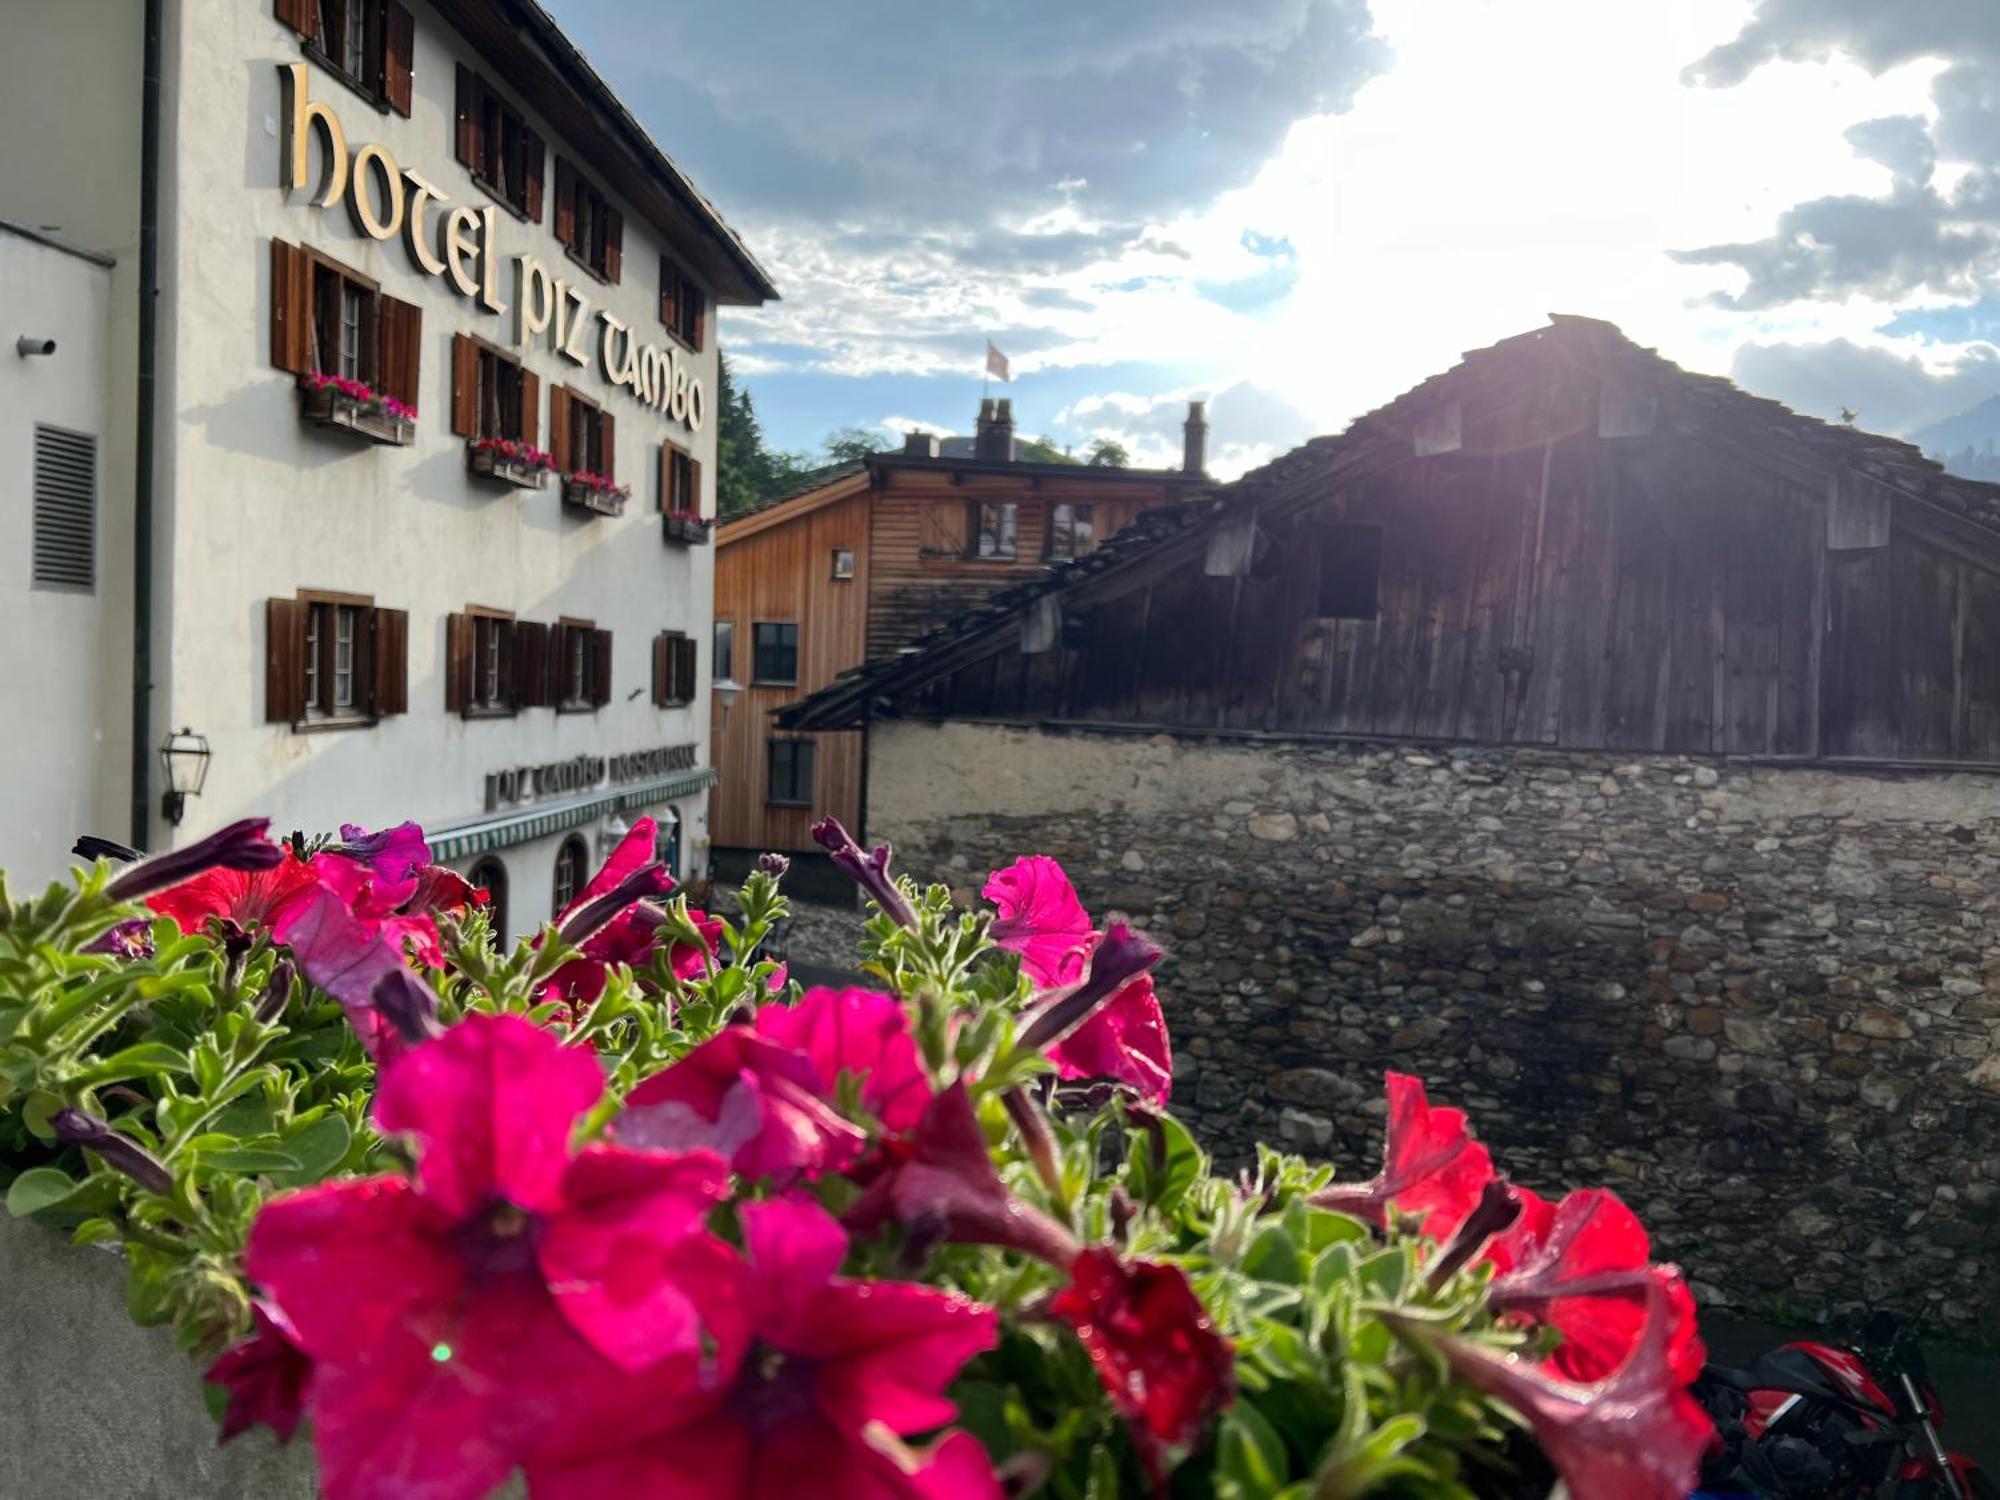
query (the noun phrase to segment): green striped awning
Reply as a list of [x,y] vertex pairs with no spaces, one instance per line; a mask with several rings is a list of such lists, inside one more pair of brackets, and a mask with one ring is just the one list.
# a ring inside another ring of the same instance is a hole
[[555,803],[544,804],[426,831],[433,861],[442,863],[460,860],[485,852],[538,839],[592,822],[613,812],[634,811],[704,790],[719,780],[715,769],[703,767]]

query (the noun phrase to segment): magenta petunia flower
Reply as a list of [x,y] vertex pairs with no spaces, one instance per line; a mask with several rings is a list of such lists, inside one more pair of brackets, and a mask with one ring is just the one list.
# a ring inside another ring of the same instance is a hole
[[[543,993],[578,1007],[590,1004],[602,993],[612,966],[639,967],[652,960],[668,918],[653,898],[670,894],[675,884],[655,862],[656,826],[652,818],[640,818],[578,896],[558,914],[557,925],[567,936],[574,922],[582,933],[581,956],[559,967]],[[675,974],[684,980],[702,977],[712,967],[722,932],[721,922],[696,909],[687,913],[702,940],[701,946],[679,942],[670,950]]]
[[991,873],[981,894],[995,905],[997,914],[990,931],[1001,948],[1020,954],[1023,969],[1036,986],[1044,989],[1077,983],[1083,976],[1087,957],[1095,939],[1093,925],[1064,870],[1052,857],[1037,855],[1020,858],[1011,867]]
[[252,1302],[253,1330],[216,1359],[204,1376],[205,1382],[222,1387],[228,1395],[217,1441],[223,1442],[260,1424],[271,1429],[281,1443],[291,1440],[303,1415],[307,1382],[313,1368],[310,1360],[300,1347],[289,1321],[276,1307],[260,1299]]
[[957,1431],[922,1451],[904,1440],[953,1422],[957,1409],[944,1392],[966,1360],[995,1344],[995,1313],[956,1294],[908,1283],[850,1281],[836,1275],[848,1245],[838,1225],[814,1203],[781,1199],[746,1206],[742,1214],[749,1265],[742,1285],[750,1348],[717,1388],[657,1403],[650,1431],[602,1450],[528,1465],[532,1500],[600,1500],[609,1496],[645,1496],[665,1500],[791,1500],[806,1494],[830,1500],[999,1500],[1002,1491],[977,1440]]
[[756,1033],[804,1055],[813,1065],[821,1095],[836,1098],[841,1076],[850,1075],[858,1086],[861,1105],[887,1129],[901,1134],[915,1128],[932,1093],[903,1005],[895,996],[859,988],[835,989],[817,988],[807,991],[795,1006],[765,1005],[755,1017]]
[[245,1269],[289,1320],[315,1369],[306,1401],[327,1500],[419,1495],[435,1500],[483,1497],[520,1463],[611,1441],[639,1418],[656,1393],[633,1374],[671,1372],[690,1387],[739,1356],[743,1341],[732,1295],[734,1254],[705,1231],[706,1212],[728,1192],[726,1165],[712,1153],[665,1154],[598,1145],[571,1152],[570,1134],[604,1089],[597,1059],[518,1017],[476,1015],[383,1068],[374,1112],[381,1129],[412,1136],[419,1149],[417,1176],[342,1180],[279,1196],[264,1206],[250,1234]]
[[1143,1099],[1157,1107],[1168,1104],[1172,1087],[1172,1058],[1165,1021],[1150,974],[1143,974],[1120,987],[1110,1000],[1061,1041],[1048,1048],[1046,1056],[1056,1065],[1058,1076],[1067,1079],[1108,1079],[1128,1086]]
[[[300,969],[310,981],[338,1001],[369,1055],[380,1061],[395,1044],[395,1030],[376,1008],[375,997],[382,983],[408,971],[403,947],[407,929],[402,922],[356,915],[336,887],[316,882],[285,904],[272,926],[276,939],[289,946]],[[423,982],[412,974],[408,981],[422,987]]]

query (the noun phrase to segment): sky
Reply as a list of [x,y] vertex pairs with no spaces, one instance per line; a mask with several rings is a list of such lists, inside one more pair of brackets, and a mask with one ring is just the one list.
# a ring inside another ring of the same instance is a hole
[[1476,348],[1566,312],[1605,318],[1670,358],[1828,419],[1847,406],[1869,429],[1903,436],[2000,390],[2000,0],[1198,0],[854,0],[839,6],[782,0],[638,7],[625,0],[544,0],[600,71],[752,246],[784,294],[769,307],[723,311],[720,338],[776,446],[807,452],[837,426],[969,432],[988,339],[1011,357],[1017,426],[1079,449],[1111,437],[1142,463],[1176,464],[1187,400],[1209,401],[1211,471],[1227,478],[1374,408]]

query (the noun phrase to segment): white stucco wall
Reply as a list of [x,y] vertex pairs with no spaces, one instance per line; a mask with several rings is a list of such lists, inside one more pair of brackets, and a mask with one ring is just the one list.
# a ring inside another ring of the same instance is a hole
[[[21,892],[67,868],[67,850],[79,832],[98,824],[106,770],[119,766],[123,739],[102,715],[99,666],[111,631],[106,596],[117,596],[119,581],[105,577],[103,547],[98,547],[96,587],[90,591],[31,583],[32,498],[35,428],[44,424],[91,436],[99,443],[98,536],[105,531],[106,352],[111,272],[101,265],[0,228],[0,437],[0,698],[7,724],[0,753],[0,867],[15,875]],[[21,334],[57,340],[54,356],[22,358],[14,348]]]
[[[184,839],[246,814],[269,813],[286,830],[416,818],[431,827],[480,816],[488,771],[691,742],[707,764],[713,548],[666,546],[656,507],[657,444],[666,437],[694,451],[713,495],[715,343],[690,358],[710,400],[710,420],[696,434],[603,379],[593,326],[588,366],[576,367],[539,340],[525,360],[541,377],[543,445],[550,388],[570,383],[616,415],[616,473],[633,491],[623,517],[581,517],[563,508],[555,485],[536,493],[493,490],[466,476],[463,439],[450,433],[450,337],[458,330],[515,346],[513,257],[529,253],[634,328],[645,343],[668,341],[657,317],[659,238],[626,204],[623,281],[615,288],[589,278],[553,234],[554,161],[567,147],[530,108],[523,113],[549,139],[549,210],[540,226],[499,214],[502,317],[414,267],[400,239],[377,243],[357,231],[343,205],[323,209],[281,187],[285,105],[280,68],[303,60],[299,42],[264,6],[229,0],[184,0],[172,47],[173,94],[170,359],[162,383],[173,418],[163,438],[172,472],[172,645],[160,677],[158,721],[189,724],[211,740],[209,784],[177,834]],[[270,365],[270,242],[274,237],[316,247],[424,310],[420,419],[413,447],[362,447],[301,424],[294,379]],[[264,722],[265,600],[303,588],[351,591],[410,613],[409,711],[371,728],[304,734]],[[615,633],[612,703],[592,714],[527,709],[512,719],[466,720],[444,711],[444,618],[471,603],[514,610],[521,619],[586,618]],[[479,60],[419,2],[411,119],[378,110],[317,64],[309,69],[311,96],[333,106],[352,149],[377,141],[459,203],[482,209],[493,202],[454,158],[454,62]],[[658,710],[650,703],[650,639],[665,628],[697,638],[704,687],[686,709]],[[545,891],[554,842],[509,858],[516,892]],[[705,798],[695,797],[684,840],[705,847]]]

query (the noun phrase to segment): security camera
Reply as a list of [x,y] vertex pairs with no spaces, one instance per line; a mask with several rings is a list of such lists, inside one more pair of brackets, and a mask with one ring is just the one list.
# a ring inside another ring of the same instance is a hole
[[55,354],[57,347],[56,339],[27,336],[18,336],[16,342],[17,353],[20,357],[51,356]]

